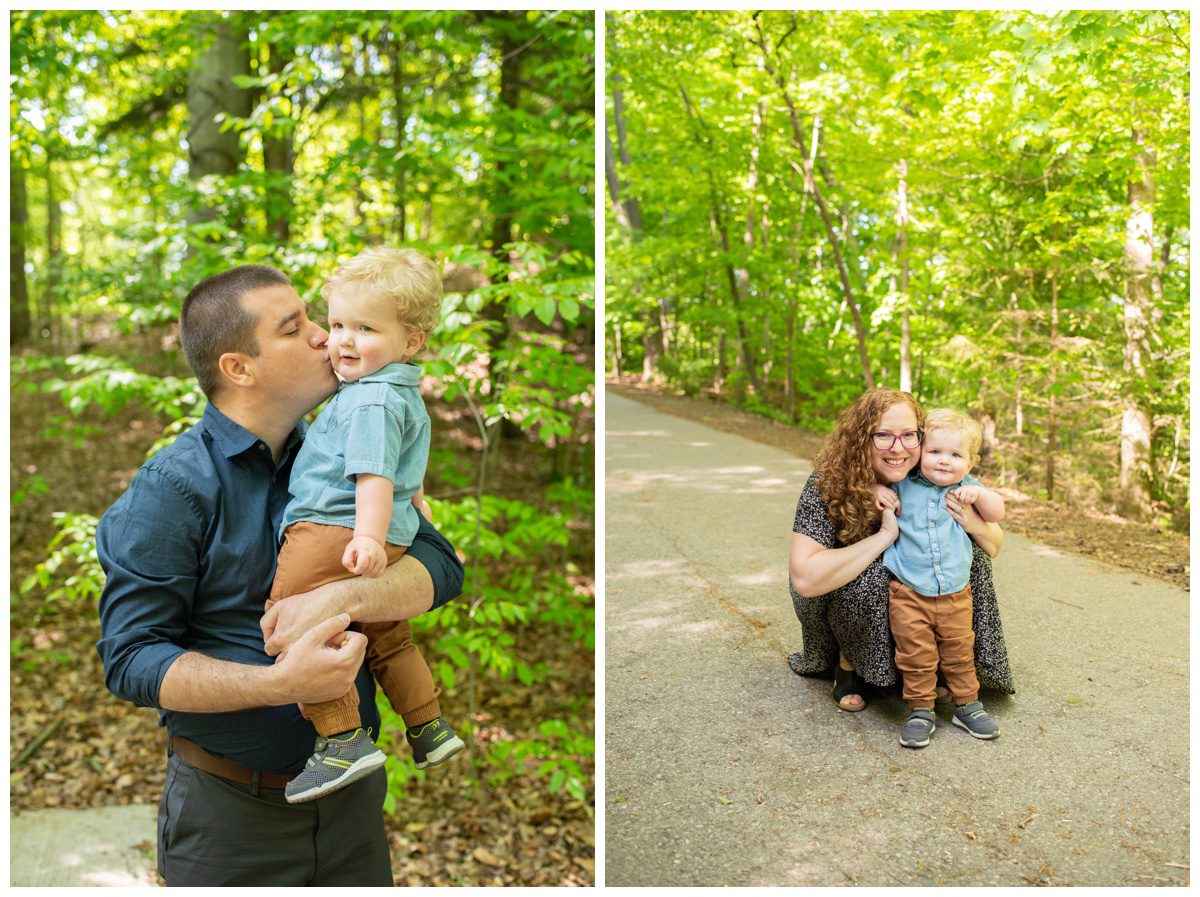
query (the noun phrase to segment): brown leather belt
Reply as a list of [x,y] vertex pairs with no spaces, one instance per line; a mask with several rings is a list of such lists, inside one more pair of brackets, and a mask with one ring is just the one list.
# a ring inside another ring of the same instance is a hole
[[224,779],[242,784],[282,790],[292,777],[256,770],[225,758],[216,757],[194,743],[182,737],[169,735],[168,739],[169,751],[192,767]]

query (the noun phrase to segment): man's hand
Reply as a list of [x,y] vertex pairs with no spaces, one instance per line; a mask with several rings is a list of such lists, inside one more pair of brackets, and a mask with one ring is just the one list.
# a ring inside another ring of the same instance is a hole
[[311,703],[334,700],[347,693],[354,685],[355,678],[364,658],[367,640],[361,633],[346,630],[351,621],[349,614],[340,614],[324,620],[313,627],[295,642],[276,666],[284,691],[292,702]]
[[425,499],[423,485],[412,498],[411,503],[426,520],[431,523],[433,522],[431,507]]
[[897,517],[900,513],[900,502],[899,497],[895,491],[888,487],[878,484],[874,485],[876,499],[875,504],[876,508],[881,511],[891,509]]
[[268,656],[282,656],[307,633],[314,629],[319,623],[339,614],[341,610],[323,599],[329,596],[329,591],[316,590],[298,594],[272,604],[261,619],[260,624],[264,639],[265,651]]
[[352,573],[370,578],[376,578],[380,576],[387,565],[387,557],[386,552],[382,544],[369,536],[355,536],[348,544],[343,554],[342,563],[345,568]]

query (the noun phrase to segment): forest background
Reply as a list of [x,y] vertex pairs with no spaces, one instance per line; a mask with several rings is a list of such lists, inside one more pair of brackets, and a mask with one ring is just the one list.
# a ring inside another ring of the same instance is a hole
[[877,384],[911,391],[928,407],[945,404],[966,408],[984,425],[984,476],[1013,492],[1187,532],[1189,508],[1189,17],[1186,11],[1036,12],[942,11],[613,12],[606,15],[607,99],[606,362],[610,376],[662,383],[676,392],[709,395],[756,413],[823,433],[862,389]]
[[426,775],[412,769],[400,722],[383,700],[385,746],[390,743],[388,820],[398,884],[588,884],[593,881],[594,637],[594,32],[591,12],[25,11],[11,13],[10,271],[11,413],[11,792],[13,809],[157,801],[165,766],[156,713],[120,703],[105,691],[96,651],[96,601],[104,579],[94,553],[95,520],[126,487],[143,460],[200,417],[205,402],[181,357],[175,323],[184,294],[203,277],[236,264],[267,263],[285,270],[321,322],[320,284],[336,265],[370,243],[404,244],[432,253],[444,264],[444,317],[422,362],[435,437],[426,486],[438,525],[467,559],[464,598],[413,622],[416,636],[444,689],[447,714],[472,745],[468,757]]

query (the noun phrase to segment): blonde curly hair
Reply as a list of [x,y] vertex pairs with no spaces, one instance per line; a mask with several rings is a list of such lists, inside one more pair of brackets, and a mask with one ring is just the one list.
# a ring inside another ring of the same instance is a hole
[[415,250],[377,246],[364,249],[336,269],[321,289],[321,295],[327,299],[334,288],[346,284],[361,285],[385,295],[394,302],[399,321],[410,330],[430,333],[439,321],[443,284],[439,270],[431,258]]
[[919,429],[924,423],[924,412],[911,394],[896,389],[876,388],[861,394],[841,415],[835,428],[827,437],[812,464],[821,475],[818,481],[819,493],[837,530],[837,537],[842,544],[850,545],[877,531],[882,516],[875,506],[874,486],[876,478],[872,464],[872,449],[871,434],[885,412],[896,404],[905,404],[913,409]]
[[936,408],[929,411],[925,419],[924,429],[927,434],[939,430],[962,432],[966,435],[970,469],[979,462],[982,442],[982,429],[980,424],[968,414],[953,408]]

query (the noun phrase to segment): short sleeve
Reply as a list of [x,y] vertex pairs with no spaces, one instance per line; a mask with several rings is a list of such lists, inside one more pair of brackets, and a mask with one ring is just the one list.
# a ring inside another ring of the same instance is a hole
[[983,484],[980,480],[968,474],[963,477],[963,484],[966,485],[979,486],[983,486]]
[[807,536],[826,548],[837,547],[836,529],[829,515],[827,506],[821,498],[818,487],[819,472],[814,472],[809,478],[798,502],[793,532]]
[[356,407],[347,417],[343,438],[345,464],[344,475],[348,480],[360,474],[373,474],[395,481],[403,440],[404,421],[383,403],[371,403]]

